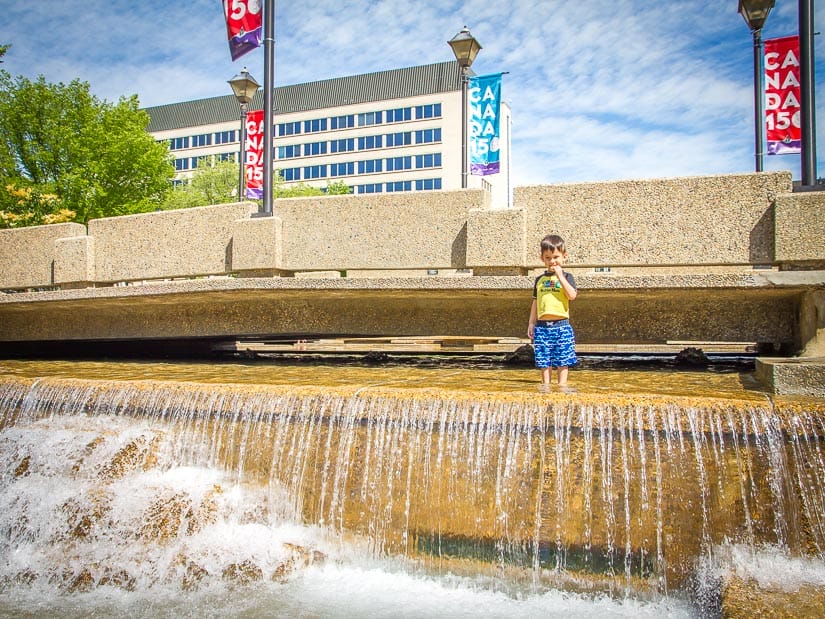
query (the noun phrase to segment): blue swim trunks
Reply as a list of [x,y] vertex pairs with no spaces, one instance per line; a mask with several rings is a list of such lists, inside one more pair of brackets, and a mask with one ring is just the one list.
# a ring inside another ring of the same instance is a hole
[[575,339],[573,330],[568,319],[554,321],[537,321],[534,330],[534,340],[535,366],[541,369],[551,367],[568,367],[576,365],[578,362],[575,351]]

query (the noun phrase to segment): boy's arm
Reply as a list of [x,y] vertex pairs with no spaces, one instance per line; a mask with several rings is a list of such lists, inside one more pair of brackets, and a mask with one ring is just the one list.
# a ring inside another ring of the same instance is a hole
[[533,339],[534,331],[535,326],[537,318],[537,300],[533,298],[532,302],[527,332],[528,338]]
[[560,284],[566,295],[569,300],[574,300],[577,296],[577,289],[571,285],[563,271],[560,266],[554,267],[555,274],[558,278]]

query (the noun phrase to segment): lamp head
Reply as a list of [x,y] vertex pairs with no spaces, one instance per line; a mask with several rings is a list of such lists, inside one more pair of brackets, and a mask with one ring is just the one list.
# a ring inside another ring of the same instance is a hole
[[249,73],[245,66],[242,71],[228,82],[232,88],[234,94],[241,106],[249,104],[257,91],[260,85]]
[[459,64],[462,69],[469,68],[474,61],[479,51],[482,47],[480,43],[473,37],[468,28],[464,26],[461,31],[448,41]]
[[773,8],[776,0],[739,0],[739,5],[738,12],[740,13],[752,32],[755,32],[762,29],[772,8]]

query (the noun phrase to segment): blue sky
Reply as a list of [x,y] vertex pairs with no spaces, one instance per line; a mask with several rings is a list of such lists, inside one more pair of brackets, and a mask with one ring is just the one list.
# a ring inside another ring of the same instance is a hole
[[[278,86],[454,59],[447,41],[466,24],[483,47],[473,67],[478,74],[506,71],[502,95],[513,111],[513,184],[518,185],[750,172],[754,169],[752,36],[737,10],[737,0],[575,0],[511,1],[471,0],[308,0],[284,2],[275,1],[275,85]],[[142,107],[229,94],[228,80],[246,65],[259,82],[263,82],[263,47],[232,63],[229,55],[221,0],[154,1],[114,0],[43,0],[9,3],[0,26],[0,43],[12,45],[2,66],[13,75],[44,76],[49,82],[88,81],[94,94],[111,101],[137,93]],[[766,39],[796,34],[798,0],[778,0],[762,34]],[[825,42],[816,36],[817,110],[825,106]],[[800,175],[799,155],[765,156],[765,170],[790,170],[796,180]],[[817,118],[818,176],[825,176],[825,118]],[[815,10],[815,29],[825,27],[825,8]]]

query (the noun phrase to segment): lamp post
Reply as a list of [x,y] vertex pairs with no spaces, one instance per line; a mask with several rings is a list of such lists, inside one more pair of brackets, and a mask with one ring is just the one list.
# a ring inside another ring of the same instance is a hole
[[799,0],[800,71],[801,119],[801,143],[802,151],[801,184],[805,186],[812,186],[817,184],[816,160],[815,115],[814,55],[813,50],[814,22],[813,0]]
[[245,129],[248,106],[260,85],[249,73],[245,66],[240,73],[228,81],[239,104],[241,109],[241,120],[239,142],[240,140],[239,173],[239,178],[238,201],[244,200],[245,134]]
[[482,46],[473,36],[465,25],[448,43],[452,49],[461,70],[461,83],[462,95],[461,99],[462,113],[462,173],[461,184],[462,188],[467,188],[467,96],[469,76],[469,70]]
[[764,116],[762,52],[762,44],[761,31],[768,16],[775,3],[775,0],[739,0],[738,12],[742,15],[752,33],[753,39],[754,87],[755,144],[755,169],[757,173],[763,171]]

